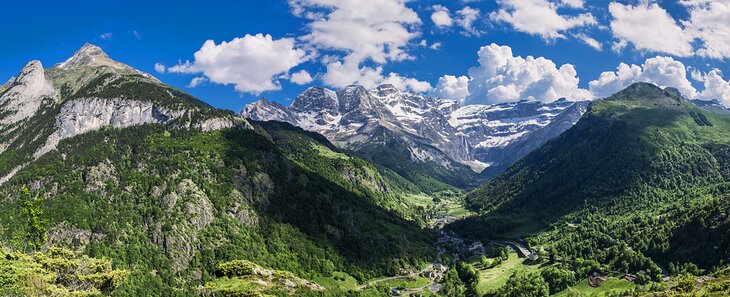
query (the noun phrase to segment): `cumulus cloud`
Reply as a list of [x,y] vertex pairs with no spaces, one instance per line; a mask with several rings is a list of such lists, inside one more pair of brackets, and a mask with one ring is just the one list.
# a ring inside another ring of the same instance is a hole
[[611,22],[611,29],[615,38],[619,41],[614,48],[620,51],[626,45],[630,43],[640,50],[670,54],[680,57],[697,56],[719,59],[724,59],[730,57],[730,1],[726,0],[715,1],[705,0],[679,0],[680,4],[687,8],[689,18],[684,20],[676,20],[663,8],[659,4],[643,1],[636,5],[626,5],[615,3],[609,4],[609,11],[613,18]]
[[390,62],[414,59],[408,52],[408,47],[414,39],[420,36],[419,26],[421,21],[416,12],[405,6],[406,0],[372,0],[368,1],[354,0],[289,0],[294,14],[311,20],[307,26],[309,32],[299,39],[315,50],[336,52],[321,59],[327,70],[322,77],[323,82],[330,86],[340,88],[352,84],[360,84],[368,88],[387,81],[415,90],[423,90],[428,83],[405,77],[393,73],[386,76],[382,75],[384,65]]
[[482,32],[473,25],[478,18],[481,10],[469,7],[465,7],[457,11],[458,18],[456,20],[460,27],[463,28],[466,33],[479,36]]
[[688,7],[690,15],[689,20],[681,22],[685,25],[685,30],[688,34],[701,40],[702,44],[697,51],[697,55],[717,59],[722,59],[730,57],[730,1],[726,0],[719,1],[699,0],[684,0],[680,2]]
[[187,61],[167,69],[167,71],[175,73],[202,73],[208,81],[224,85],[232,84],[237,91],[244,93],[258,94],[265,91],[279,90],[281,88],[277,77],[288,72],[292,68],[300,64],[308,59],[306,52],[295,47],[295,42],[292,38],[273,39],[271,35],[248,35],[218,44],[211,40],[206,41],[201,48],[194,54],[195,60],[191,62]]
[[453,25],[453,21],[450,15],[449,9],[441,5],[434,5],[432,7],[434,11],[431,15],[431,19],[437,27],[449,27]]
[[304,85],[310,83],[313,79],[309,73],[305,70],[301,70],[297,72],[296,72],[291,75],[290,81],[296,84],[300,85]]
[[411,78],[404,77],[396,73],[391,72],[386,76],[383,75],[383,66],[374,67],[362,66],[355,62],[346,58],[344,63],[337,61],[327,64],[327,70],[322,79],[325,84],[339,88],[354,84],[362,85],[366,88],[374,88],[381,84],[392,84],[397,88],[403,90],[410,90],[416,92],[426,92],[432,88],[430,83]]
[[469,96],[468,83],[469,85],[469,78],[466,76],[460,76],[458,77],[450,75],[443,75],[439,80],[435,88],[428,93],[433,97],[452,99],[462,101]]
[[430,83],[422,81],[412,78],[403,77],[396,73],[392,72],[385,77],[380,81],[380,84],[390,84],[394,85],[397,89],[404,90],[410,90],[414,92],[421,93],[427,92],[433,88]]
[[354,0],[335,1],[331,0],[291,0],[290,4],[294,7],[294,12],[310,9],[326,9],[326,13],[320,18],[308,23],[309,33],[300,38],[316,48],[342,51],[361,61],[368,59],[381,64],[387,61],[398,61],[411,58],[405,49],[409,42],[420,35],[415,25],[419,25],[421,21],[415,11],[405,6],[405,1],[399,0],[372,0],[368,1]]
[[609,11],[613,18],[610,24],[611,29],[615,38],[619,40],[630,42],[636,49],[654,52],[660,52],[682,57],[693,55],[693,49],[692,45],[693,37],[689,34],[662,8],[656,3],[650,3],[646,2],[636,5],[625,5],[615,2],[609,3]]
[[516,30],[538,36],[550,40],[560,38],[565,38],[564,32],[573,29],[597,24],[596,18],[590,13],[583,13],[576,15],[563,15],[558,13],[558,8],[562,5],[567,5],[573,7],[582,7],[582,1],[563,1],[559,3],[551,2],[547,0],[498,0],[500,7],[497,11],[493,12],[489,16],[491,20],[511,24]]
[[573,65],[565,64],[559,67],[552,61],[543,57],[535,58],[531,56],[526,57],[514,56],[510,47],[492,44],[481,47],[478,53],[480,66],[469,69],[470,81],[468,85],[469,96],[466,102],[473,103],[494,103],[514,101],[524,99],[535,99],[545,101],[552,101],[564,97],[570,100],[583,100],[593,98],[588,91],[578,87],[579,78]]
[[466,6],[456,12],[453,18],[451,15],[449,9],[441,5],[435,5],[431,8],[435,11],[431,14],[431,19],[436,26],[440,28],[448,28],[455,25],[462,29],[462,33],[466,35],[473,35],[477,36],[483,34],[477,27],[476,29],[475,23],[478,19],[480,15],[480,10]]
[[155,71],[159,73],[165,73],[166,71],[166,66],[163,64],[159,63],[155,63],[154,66]]
[[730,106],[730,80],[727,81],[722,78],[722,72],[718,69],[712,69],[710,72],[702,74],[703,73],[693,73],[694,78],[704,83],[704,90],[699,94],[699,98],[708,100],[711,99],[718,99],[726,106]]
[[656,57],[647,59],[641,66],[620,63],[616,71],[608,71],[601,74],[598,79],[589,82],[590,91],[597,97],[606,97],[625,88],[635,82],[646,82],[653,83],[662,87],[675,87],[686,96],[694,99],[697,95],[697,91],[691,84],[687,78],[687,72],[683,63],[670,57],[658,56]]

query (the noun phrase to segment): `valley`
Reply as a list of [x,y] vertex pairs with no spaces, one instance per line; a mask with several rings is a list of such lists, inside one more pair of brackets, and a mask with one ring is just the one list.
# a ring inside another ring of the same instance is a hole
[[405,92],[384,84],[370,91],[359,85],[337,91],[316,87],[309,88],[287,107],[263,99],[247,105],[241,113],[218,109],[143,72],[111,59],[101,48],[87,43],[68,60],[49,68],[31,60],[0,93],[0,252],[0,295],[43,296],[453,296],[721,296],[730,294],[730,195],[730,113],[712,104],[691,102],[675,89],[638,82],[607,98],[589,103],[559,100],[549,103],[528,100],[490,105],[462,105],[454,101]]

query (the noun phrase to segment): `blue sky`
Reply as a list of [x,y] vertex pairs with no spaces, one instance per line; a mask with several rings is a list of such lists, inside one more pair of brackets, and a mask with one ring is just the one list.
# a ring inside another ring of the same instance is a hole
[[[70,5],[56,1],[14,2],[5,5],[4,18],[0,19],[5,42],[0,51],[0,80],[14,76],[28,60],[40,59],[47,68],[69,57],[87,41],[99,45],[114,59],[155,75],[163,81],[192,94],[217,107],[239,111],[245,104],[264,96],[286,105],[307,87],[323,85],[335,89],[354,82],[371,87],[381,83],[393,83],[402,88],[477,103],[492,103],[529,98],[550,101],[562,96],[574,100],[602,97],[634,81],[650,81],[660,85],[677,87],[690,97],[707,99],[716,98],[730,104],[730,41],[722,36],[730,36],[730,1],[689,0],[681,3],[674,1],[622,1],[538,0],[460,1],[345,0],[273,0],[269,1],[124,1],[78,1]],[[620,63],[626,63],[623,71],[616,72]]]

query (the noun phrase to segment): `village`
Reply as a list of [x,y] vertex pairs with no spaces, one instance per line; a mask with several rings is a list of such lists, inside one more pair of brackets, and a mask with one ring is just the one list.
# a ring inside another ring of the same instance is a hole
[[[443,255],[449,254],[454,263],[465,259],[466,255],[487,256],[487,246],[481,241],[476,241],[466,244],[463,238],[454,232],[442,228],[457,219],[448,215],[435,219],[430,225],[431,228],[435,229],[438,235],[438,239],[436,243],[437,254],[433,262],[425,268],[419,271],[402,271],[401,275],[389,278],[380,279],[365,285],[367,286],[384,281],[402,278],[411,278],[415,276],[419,276],[430,280],[427,285],[415,288],[390,287],[391,296],[419,296],[416,294],[427,290],[435,294],[442,288],[440,283],[444,278],[444,274],[451,268],[447,265],[439,262]],[[486,243],[494,247],[506,247],[517,252],[520,257],[525,258],[529,261],[536,261],[540,258],[537,253],[531,251],[525,244],[515,241],[498,241],[494,240]]]
[[[525,267],[532,267],[536,269],[549,261],[560,261],[564,259],[558,258],[547,259],[548,252],[544,249],[531,250],[522,239],[477,241],[467,242],[460,236],[452,231],[444,229],[444,226],[457,219],[447,215],[435,219],[429,226],[437,231],[438,236],[435,245],[438,251],[434,261],[424,268],[418,271],[413,270],[403,271],[397,276],[377,280],[365,285],[365,287],[380,282],[399,279],[404,280],[419,277],[427,280],[427,284],[412,288],[400,286],[389,287],[391,296],[432,296],[428,294],[423,294],[425,290],[435,294],[441,290],[445,275],[451,267],[446,263],[456,263],[460,261],[467,261],[473,263],[475,258],[494,258],[494,250],[507,251],[503,256],[513,255],[510,261],[519,263]],[[600,288],[604,282],[624,281],[626,285],[633,285],[637,280],[637,275],[625,274],[615,271],[604,271],[600,269],[590,273],[583,280],[591,288]],[[494,265],[483,265],[479,266],[483,272],[490,271]],[[642,270],[639,274],[645,273]]]

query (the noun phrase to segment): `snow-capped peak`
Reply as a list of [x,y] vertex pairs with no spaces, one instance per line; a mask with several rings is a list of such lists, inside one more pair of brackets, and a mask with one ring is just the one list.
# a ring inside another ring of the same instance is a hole
[[296,97],[290,108],[299,112],[318,111],[327,111],[331,113],[336,113],[339,109],[339,104],[336,92],[322,87],[310,87]]
[[400,93],[400,92],[394,85],[390,84],[383,84],[378,86],[377,86],[375,90],[373,90],[376,95],[380,97],[385,97],[390,95],[394,95]]
[[[503,159],[514,160],[546,140],[538,136],[534,142],[511,149],[509,146],[540,130],[551,129],[547,126],[574,103],[563,99],[548,103],[543,103],[537,100],[528,100],[490,105],[471,105],[461,106],[458,101],[438,98],[402,91],[390,84],[384,84],[370,90],[358,85],[349,86],[337,92],[322,87],[311,87],[299,95],[288,109],[262,101],[251,103],[242,110],[242,115],[257,120],[276,120],[288,122],[324,135],[336,144],[353,149],[371,141],[378,142],[378,138],[370,134],[382,127],[411,140],[403,142],[411,144],[410,151],[431,152],[434,148],[451,159],[468,165],[497,164]],[[543,135],[556,135],[574,123],[583,111],[578,110],[575,117],[565,118],[570,123],[558,127],[557,134],[551,132],[537,133]],[[424,158],[421,153],[412,156],[415,161],[443,159],[436,153]]]

